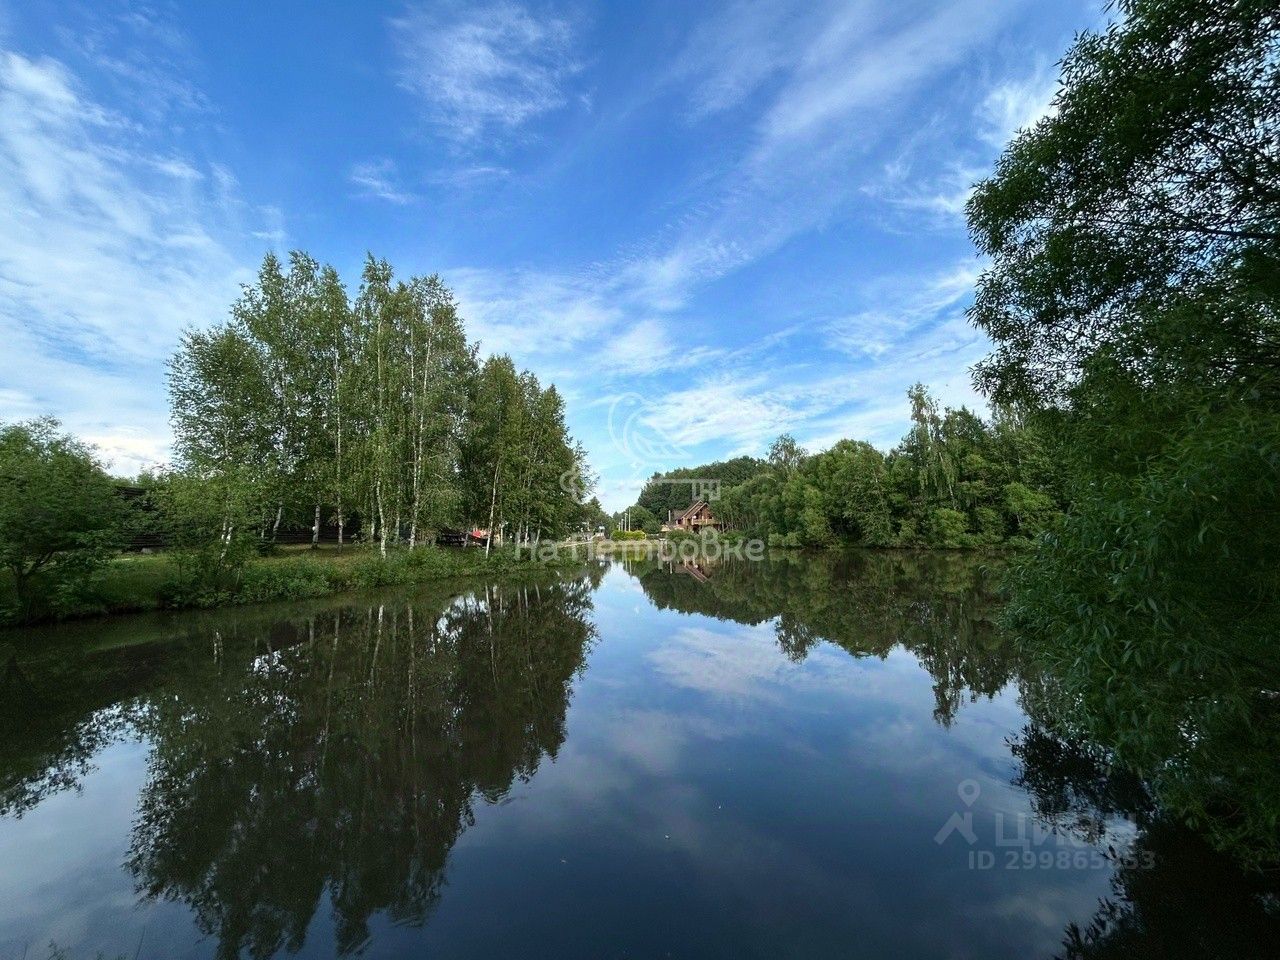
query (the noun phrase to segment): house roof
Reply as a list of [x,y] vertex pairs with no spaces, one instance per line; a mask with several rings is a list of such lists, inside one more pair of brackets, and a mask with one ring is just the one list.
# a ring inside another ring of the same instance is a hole
[[703,500],[699,499],[693,503],[690,507],[681,513],[675,519],[682,520],[691,516],[698,512],[699,508],[708,507],[707,503]]

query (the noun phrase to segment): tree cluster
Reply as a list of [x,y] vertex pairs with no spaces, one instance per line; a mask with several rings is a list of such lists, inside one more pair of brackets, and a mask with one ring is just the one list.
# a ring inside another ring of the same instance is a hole
[[11,578],[12,598],[0,594],[0,620],[25,620],[31,616],[38,594],[56,613],[75,605],[96,571],[108,560],[124,533],[125,510],[112,482],[88,446],[60,430],[58,422],[47,418],[0,427],[0,566]]
[[1210,827],[1218,842],[1252,861],[1280,858],[1280,721],[1274,682],[1280,671],[1280,583],[1273,554],[1280,531],[1280,9],[1270,0],[1123,0],[1111,27],[1081,36],[1064,60],[1054,113],[1014,139],[968,205],[971,233],[991,265],[981,278],[971,318],[991,336],[996,349],[979,370],[979,383],[997,400],[1021,402],[1055,440],[1071,507],[1065,522],[1017,571],[1008,619],[1046,670],[1057,714],[1067,734],[1095,739],[1151,779],[1165,808]]
[[568,435],[562,397],[501,355],[479,362],[476,346],[469,343],[452,294],[436,276],[396,280],[388,262],[368,257],[356,296],[350,300],[336,271],[297,251],[285,265],[268,254],[255,283],[246,287],[224,325],[186,333],[170,366],[169,382],[177,468],[166,485],[167,503],[178,522],[172,536],[212,547],[222,562],[247,548],[275,538],[283,524],[305,522],[317,543],[326,524],[342,544],[354,534],[382,550],[401,542],[413,549],[447,527],[478,526],[496,536],[524,540],[562,533],[579,520],[581,489],[564,478],[580,478],[585,470],[583,451]]
[[863,545],[956,548],[1030,541],[1048,528],[1061,511],[1059,471],[1039,431],[1011,408],[1000,408],[989,423],[966,409],[941,408],[922,385],[910,390],[912,428],[888,454],[863,441],[842,440],[826,451],[810,455],[786,434],[773,443],[766,460],[744,457],[723,463],[684,469],[650,480],[629,512],[632,528],[655,532],[660,522],[651,505],[677,504],[669,510],[689,506],[689,487],[667,482],[674,477],[700,477],[721,480],[721,499],[711,506],[716,516],[729,527],[779,546]]

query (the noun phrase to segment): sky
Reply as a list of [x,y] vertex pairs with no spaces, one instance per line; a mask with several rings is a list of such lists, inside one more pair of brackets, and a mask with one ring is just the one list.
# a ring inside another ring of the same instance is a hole
[[584,443],[606,508],[625,507],[652,472],[744,454],[760,455],[784,431],[815,451],[848,436],[889,449],[906,430],[908,386],[922,380],[946,403],[984,409],[968,373],[989,345],[963,318],[981,264],[966,234],[962,204],[1013,134],[1050,110],[1059,60],[1075,34],[1103,22],[1101,0],[837,0],[664,2],[166,3],[0,1],[0,421],[50,414],[96,446],[122,476],[166,459],[170,439],[163,371],[182,330],[218,324],[267,251],[302,249],[338,268],[353,295],[366,253],[389,259],[400,276],[439,273],[455,294],[482,355],[505,352],[565,394],[571,431]]

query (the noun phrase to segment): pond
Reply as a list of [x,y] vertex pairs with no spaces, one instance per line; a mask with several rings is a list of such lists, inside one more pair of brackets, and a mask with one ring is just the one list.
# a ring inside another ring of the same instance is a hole
[[0,960],[22,957],[525,957],[572,958],[1264,956],[1280,941],[1274,896],[1151,808],[1139,784],[1105,768],[1088,748],[1054,740],[1035,716],[1035,682],[993,628],[992,574],[975,557],[887,553],[775,556],[761,563],[613,561],[564,575],[299,605],[125,619],[6,635],[0,771]]

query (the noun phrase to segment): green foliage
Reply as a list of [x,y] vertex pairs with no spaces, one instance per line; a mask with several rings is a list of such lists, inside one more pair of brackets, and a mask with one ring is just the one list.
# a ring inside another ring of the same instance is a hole
[[645,509],[661,522],[665,521],[670,513],[683,511],[691,505],[689,480],[698,479],[717,480],[723,487],[737,485],[745,482],[760,472],[764,465],[763,461],[749,456],[743,456],[726,461],[720,461],[695,467],[677,469],[653,475],[640,492],[636,505]]
[[244,571],[236,597],[237,601],[249,603],[277,600],[299,600],[322,596],[348,586],[345,570],[319,560],[307,557],[297,557],[275,562],[251,564]]
[[125,509],[112,481],[106,476],[90,448],[59,430],[59,424],[50,418],[0,427],[0,564],[9,576],[14,598],[8,610],[0,610],[0,619],[27,620],[42,615],[63,613],[91,601],[95,576],[125,535]]
[[1020,535],[1032,539],[1044,532],[1058,514],[1057,506],[1050,497],[1040,491],[1031,489],[1022,483],[1015,481],[1004,486],[1004,503],[1007,515],[1012,518]]
[[563,534],[581,524],[591,483],[582,449],[568,436],[562,396],[502,356],[478,366],[451,293],[436,276],[396,280],[389,263],[368,257],[355,301],[350,301],[335,271],[296,251],[285,265],[272,255],[265,257],[256,282],[246,287],[224,326],[185,334],[169,370],[177,472],[163,479],[170,490],[160,498],[167,529],[186,556],[192,589],[220,592],[233,588],[245,555],[241,540],[261,548],[275,543],[282,526],[307,524],[316,545],[325,519],[337,526],[339,543],[358,527],[362,540],[377,543],[383,556],[404,540],[412,549],[449,527],[491,527],[497,537],[526,541]]
[[1008,620],[1048,670],[1047,693],[1064,725],[1076,735],[1096,737],[1151,780],[1160,801],[1208,827],[1221,843],[1260,861],[1280,859],[1280,772],[1273,761],[1280,748],[1280,722],[1273,692],[1280,661],[1275,642],[1280,575],[1271,559],[1280,529],[1277,480],[1280,475],[1280,421],[1240,403],[1198,417],[1141,474],[1081,492],[1061,528],[1018,566]]
[[250,471],[232,467],[200,479],[191,473],[174,472],[164,476],[151,493],[159,514],[159,531],[170,548],[176,564],[176,572],[169,589],[171,597],[193,600],[205,595],[214,596],[236,589],[243,566],[258,552],[262,520],[258,490]]
[[1021,538],[1048,532],[1017,570],[1008,617],[1028,653],[1044,665],[1049,713],[1072,736],[1091,739],[1150,779],[1162,808],[1203,825],[1220,846],[1253,863],[1280,859],[1280,781],[1274,760],[1280,743],[1275,636],[1280,624],[1273,546],[1280,527],[1275,500],[1280,470],[1280,170],[1274,145],[1280,137],[1280,12],[1271,1],[1125,0],[1116,25],[1080,37],[1065,59],[1055,112],[1013,142],[969,204],[970,231],[992,265],[982,278],[970,317],[992,337],[996,350],[978,369],[978,382],[996,401],[1022,403],[1055,443],[1072,509],[1061,522],[1025,480],[1003,484],[1003,503]]
[[614,529],[610,534],[611,540],[626,541],[637,541],[647,539],[647,533],[643,530],[632,530]]
[[[352,590],[420,584],[473,576],[515,573],[557,565],[555,561],[508,549],[495,549],[487,558],[481,550],[424,546],[412,550],[397,548],[384,557],[375,549],[356,547],[339,553],[329,548],[318,551],[283,551],[276,557],[245,556],[233,575],[215,580],[179,551],[154,555],[121,557],[100,568],[90,602],[69,606],[61,613],[69,617],[104,612],[124,612],[159,609],[204,608],[313,598]],[[576,561],[567,554],[560,563],[571,567]]]
[[930,512],[929,519],[930,542],[934,545],[946,548],[958,548],[969,544],[966,515],[959,511],[944,507],[937,507]]
[[660,531],[663,522],[644,506],[636,505],[627,510],[616,513],[610,519],[610,527],[617,527],[628,528],[633,532],[642,532],[650,536],[656,536]]
[[[964,409],[943,409],[919,384],[910,391],[913,426],[899,446],[886,455],[866,442],[843,440],[821,453],[808,454],[786,435],[772,445],[769,461],[732,461],[752,471],[738,482],[722,486],[722,498],[710,505],[715,516],[731,528],[781,547],[820,547],[844,544],[879,547],[896,546],[958,548],[1024,543],[1049,527],[1060,511],[1061,478],[1038,426],[1010,407],[999,408],[989,423]],[[678,472],[696,477],[722,464]],[[652,480],[640,497],[652,496],[656,485]]]

